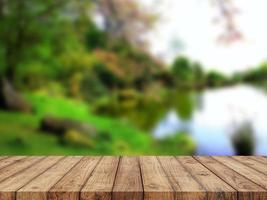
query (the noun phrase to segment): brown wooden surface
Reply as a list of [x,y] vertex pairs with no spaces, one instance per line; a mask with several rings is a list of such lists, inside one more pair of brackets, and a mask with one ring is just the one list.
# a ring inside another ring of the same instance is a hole
[[142,200],[143,198],[143,190],[142,179],[139,166],[138,158],[136,157],[122,157],[118,168],[117,175],[115,180],[113,189],[112,193],[113,193],[112,199],[121,199],[128,200],[126,199]]
[[205,167],[195,159],[191,157],[177,157],[177,159],[190,173],[205,189],[207,193],[207,199],[227,199],[231,200],[233,199],[237,199],[237,195],[236,190],[233,189],[230,185],[225,182],[212,172]]
[[101,200],[213,200],[267,200],[267,158],[250,156],[246,157],[177,157],[170,156],[162,157],[149,156],[139,157],[92,157],[72,156],[68,157],[58,156],[38,157],[14,156],[4,156],[0,158],[0,200]]
[[49,169],[28,183],[18,190],[16,196],[18,200],[43,200],[47,199],[47,193],[68,171],[79,161],[80,161],[81,157],[69,157],[65,158],[59,157],[58,156],[57,163]]
[[167,176],[172,186],[175,191],[175,199],[192,199],[199,200],[206,199],[206,191],[204,187],[199,183],[181,163],[177,161],[178,160],[174,157],[158,157],[158,159],[162,165],[163,169]]
[[173,200],[175,196],[175,192],[171,184],[168,179],[167,175],[165,174],[163,169],[158,161],[159,160],[155,157],[149,156],[151,157],[141,157],[140,160],[141,175],[143,178],[144,195],[144,199],[156,199],[154,200],[168,199]]
[[265,197],[263,196],[267,197],[266,190],[265,190],[253,182],[241,175],[237,172],[229,168],[223,164],[214,159],[210,157],[197,157],[195,158],[199,161],[206,167],[220,178],[226,182],[236,190],[238,191],[238,195],[240,200],[259,199]]
[[[79,193],[86,181],[93,171],[100,159],[100,157],[85,157],[74,167],[59,181],[50,189],[49,194],[49,199],[62,199],[66,200],[79,199]],[[65,192],[68,191],[72,191],[68,193]]]
[[118,157],[103,157],[94,170],[88,180],[84,185],[81,191],[81,199],[85,200],[89,200],[100,199],[107,200],[111,199],[112,195],[112,191],[119,163],[120,158]]

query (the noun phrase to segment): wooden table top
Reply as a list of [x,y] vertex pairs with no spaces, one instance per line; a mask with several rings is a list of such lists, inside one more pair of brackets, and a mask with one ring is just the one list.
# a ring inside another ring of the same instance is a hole
[[36,157],[18,156],[0,157],[0,200],[113,200],[192,200],[232,200],[236,199],[245,200],[267,200],[267,157],[262,157],[162,157],[149,156],[135,157],[93,157],[71,156],[67,157],[61,156]]

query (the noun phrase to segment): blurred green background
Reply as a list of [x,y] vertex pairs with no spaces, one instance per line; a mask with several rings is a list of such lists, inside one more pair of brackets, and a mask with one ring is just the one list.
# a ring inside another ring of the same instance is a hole
[[[218,71],[208,71],[198,62],[183,56],[178,56],[169,66],[148,52],[148,44],[144,36],[156,23],[160,16],[143,8],[137,1],[101,0],[92,1],[80,0],[24,0],[0,0],[0,154],[5,155],[23,154],[102,155],[165,155],[220,154],[224,155],[241,154],[255,154],[257,147],[254,131],[250,121],[240,122],[226,139],[220,139],[220,135],[216,135],[216,131],[226,131],[224,126],[220,125],[220,130],[212,129],[212,121],[204,128],[194,124],[196,113],[206,105],[204,96],[212,93],[216,96],[218,91],[224,91],[224,88],[231,88],[235,91],[251,90],[264,93],[267,103],[266,88],[267,64],[264,63],[249,70],[226,75]],[[226,141],[225,144],[217,144],[222,149],[216,149],[216,141]],[[215,148],[205,149],[213,140]],[[219,94],[220,99],[226,98],[231,94]],[[102,23],[96,23],[96,17],[101,15]],[[261,148],[258,153],[267,152]],[[214,117],[221,114],[215,112]],[[201,132],[196,132],[195,127]]]

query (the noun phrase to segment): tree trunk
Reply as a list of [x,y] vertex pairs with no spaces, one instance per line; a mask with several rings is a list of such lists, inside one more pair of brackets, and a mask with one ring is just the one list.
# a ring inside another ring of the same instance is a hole
[[15,111],[26,112],[28,113],[32,111],[32,107],[31,106],[18,91],[15,90],[9,80],[5,79],[6,78],[1,78],[0,81],[0,108],[11,111]]
[[9,82],[13,83],[15,79],[15,72],[17,64],[17,60],[15,59],[17,59],[15,55],[14,50],[12,49],[13,47],[11,46],[6,49],[6,55],[5,57],[6,65],[5,78],[8,79]]
[[[17,9],[17,12],[16,21],[13,25],[15,32],[11,33],[10,34],[8,30],[5,30],[5,38],[4,36],[5,42],[5,46],[6,50],[5,53],[5,57],[6,69],[5,76],[9,81],[10,83],[14,83],[16,71],[18,65],[22,58],[24,44],[25,42],[25,16],[24,18],[25,2],[23,1],[18,1],[16,5]],[[2,1],[4,0],[0,0],[0,2]]]
[[3,19],[4,15],[4,0],[0,0],[0,21]]

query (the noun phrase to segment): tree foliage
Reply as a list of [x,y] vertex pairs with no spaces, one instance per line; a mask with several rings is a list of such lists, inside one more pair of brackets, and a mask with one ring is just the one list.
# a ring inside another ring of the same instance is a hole
[[231,43],[241,40],[244,37],[237,24],[236,19],[237,15],[239,14],[239,10],[238,9],[235,5],[233,0],[212,0],[213,3],[217,6],[219,11],[219,15],[215,20],[216,23],[221,23],[224,27],[224,32],[218,37],[218,41],[221,42],[228,44]]
[[173,76],[176,83],[176,85],[194,87],[201,87],[205,85],[205,73],[201,64],[196,62],[192,62],[191,60],[186,57],[178,56],[180,57],[177,57],[172,65],[171,72]]
[[[80,1],[76,0],[67,2],[63,0],[59,0],[55,1],[51,0],[28,0],[24,1],[12,0],[1,0],[0,5],[0,24],[1,56],[3,59],[2,73],[12,81],[16,78],[17,73],[20,67],[31,64],[37,66],[44,65],[46,62],[46,68],[55,66],[57,61],[57,57],[59,53],[65,50],[66,41],[70,42],[70,39],[83,34],[82,30],[85,20],[85,11],[90,6],[84,3],[81,5]],[[32,64],[34,56],[34,60],[35,64]]]
[[147,45],[144,35],[150,30],[154,23],[156,19],[156,15],[147,9],[140,5],[137,1],[133,0],[97,0],[98,11],[103,18],[104,23],[103,23],[105,31],[114,38],[122,38],[128,41],[133,45],[140,48],[145,48]]
[[213,87],[217,87],[225,85],[229,82],[228,78],[223,74],[217,71],[213,70],[213,71],[208,72],[206,79],[206,82],[208,86]]

